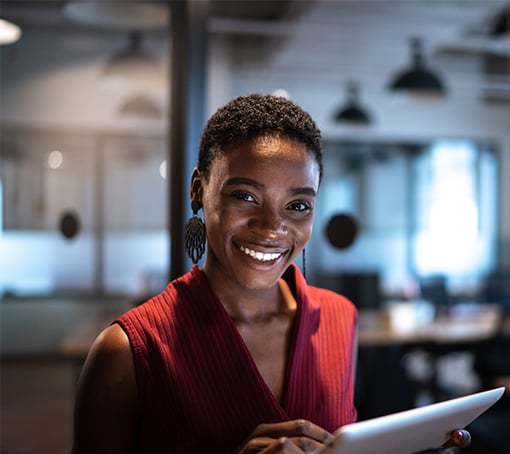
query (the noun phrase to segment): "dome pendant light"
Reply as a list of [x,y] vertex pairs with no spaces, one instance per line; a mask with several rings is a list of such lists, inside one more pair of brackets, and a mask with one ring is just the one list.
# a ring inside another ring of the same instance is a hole
[[422,96],[439,97],[444,96],[446,91],[444,85],[439,76],[428,69],[424,63],[423,52],[421,40],[417,38],[413,38],[411,42],[412,50],[412,64],[410,68],[398,74],[391,83],[389,87],[391,91],[404,91],[414,95]]
[[137,31],[131,31],[128,36],[129,39],[126,47],[116,54],[108,61],[103,69],[103,77],[108,84],[113,87],[123,87],[127,86],[140,88],[147,87],[152,87],[153,90],[158,90],[164,87],[165,82],[162,64],[155,58],[142,49],[142,39],[141,32]]
[[351,81],[347,85],[346,89],[347,93],[347,103],[338,110],[334,117],[337,122],[345,123],[349,123],[353,125],[369,125],[372,121],[370,115],[359,103],[359,88],[357,83]]

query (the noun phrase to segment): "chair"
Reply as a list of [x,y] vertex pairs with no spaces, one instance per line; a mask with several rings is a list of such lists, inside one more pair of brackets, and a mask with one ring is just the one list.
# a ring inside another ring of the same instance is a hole
[[452,303],[452,299],[447,288],[447,280],[445,275],[438,274],[420,278],[419,283],[421,296],[422,298],[431,302],[439,309],[448,309]]

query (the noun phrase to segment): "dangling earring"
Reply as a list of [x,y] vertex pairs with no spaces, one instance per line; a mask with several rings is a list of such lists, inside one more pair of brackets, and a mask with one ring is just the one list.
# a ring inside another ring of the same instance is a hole
[[203,221],[199,218],[197,214],[200,208],[200,203],[194,199],[191,204],[193,215],[187,222],[185,228],[185,244],[186,252],[195,265],[199,261],[205,252],[206,234],[205,225]]
[[305,248],[303,248],[302,253],[302,270],[304,278],[306,279],[306,255]]

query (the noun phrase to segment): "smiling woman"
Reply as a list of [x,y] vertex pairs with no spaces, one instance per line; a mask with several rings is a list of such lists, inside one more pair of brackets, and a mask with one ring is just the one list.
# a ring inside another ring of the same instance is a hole
[[289,100],[274,96],[251,95],[234,100],[213,114],[202,134],[198,163],[191,176],[190,193],[194,215],[188,233],[190,255],[197,261],[200,249],[207,249],[203,268],[195,264],[190,272],[170,283],[165,291],[122,316],[99,336],[89,354],[80,379],[76,402],[74,452],[159,452],[170,448],[174,452],[256,452],[266,450],[308,452],[328,442],[335,428],[355,420],[356,412],[353,404],[355,308],[351,302],[339,295],[308,286],[294,262],[310,238],[318,189],[322,173],[322,147],[320,133],[310,116]]
[[198,163],[191,176],[190,193],[196,225],[201,208],[205,226],[189,232],[191,256],[195,258],[196,249],[206,248],[205,264],[172,281],[163,292],[124,314],[99,335],[90,351],[79,381],[76,402],[73,453],[135,453],[140,452],[295,453],[312,452],[329,443],[336,428],[355,421],[356,410],[353,404],[356,308],[342,295],[308,285],[293,261],[304,248],[311,235],[317,193],[322,173],[322,153],[320,133],[310,116],[291,101],[275,96],[251,95],[235,99],[213,115],[203,131]]

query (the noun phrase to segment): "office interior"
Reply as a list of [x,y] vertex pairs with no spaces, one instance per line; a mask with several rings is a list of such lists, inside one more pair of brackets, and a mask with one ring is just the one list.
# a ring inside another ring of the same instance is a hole
[[[324,167],[313,234],[305,253],[307,281],[348,295],[361,311],[357,403],[361,420],[507,383],[510,372],[510,37],[510,1],[383,1],[348,0],[214,1],[39,1],[1,0],[0,18],[14,25],[15,39],[0,45],[0,148],[1,451],[22,453],[69,452],[74,385],[91,338],[114,317],[163,289],[171,276],[190,266],[172,235],[190,214],[185,198],[200,132],[207,117],[230,99],[251,92],[280,94],[297,102],[315,118],[324,138]],[[417,63],[434,73],[440,84],[420,91],[394,89],[395,77]],[[489,411],[489,424],[475,429],[496,454],[501,449],[490,433],[510,418],[507,406]]]

